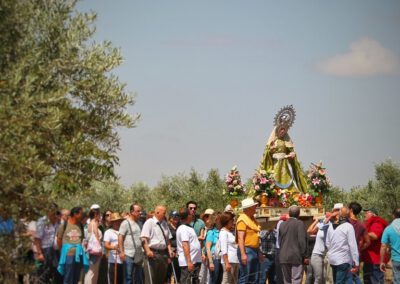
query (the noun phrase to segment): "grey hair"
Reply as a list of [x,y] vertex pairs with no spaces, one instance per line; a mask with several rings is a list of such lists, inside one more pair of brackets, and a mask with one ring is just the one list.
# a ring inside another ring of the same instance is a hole
[[300,207],[297,206],[297,205],[293,205],[289,207],[289,217],[291,217],[298,218],[300,215]]

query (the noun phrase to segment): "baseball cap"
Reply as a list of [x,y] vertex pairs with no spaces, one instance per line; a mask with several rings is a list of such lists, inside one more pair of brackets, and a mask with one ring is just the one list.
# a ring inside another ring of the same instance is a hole
[[225,207],[224,212],[228,212],[233,213],[234,211],[231,205],[229,204]]
[[90,210],[96,209],[100,209],[100,206],[97,204],[93,204],[92,206],[91,204]]
[[339,209],[343,208],[343,203],[337,203],[335,204],[334,205],[333,210],[341,210]]
[[364,212],[370,211],[376,215],[378,215],[378,213],[376,209],[372,207],[367,208],[363,209]]
[[210,215],[214,214],[214,210],[209,208],[210,209],[206,209],[204,213],[204,215]]
[[180,216],[179,212],[175,210],[174,210],[170,212],[169,217],[172,218],[179,218]]

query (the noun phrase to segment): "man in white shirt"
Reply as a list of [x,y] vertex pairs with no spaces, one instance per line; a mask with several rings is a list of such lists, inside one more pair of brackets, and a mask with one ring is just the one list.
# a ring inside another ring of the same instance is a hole
[[188,212],[190,211],[186,208],[180,210],[180,217],[182,225],[178,227],[176,234],[177,244],[178,259],[181,270],[181,283],[199,283],[199,272],[201,264],[201,246],[196,233],[194,229],[190,225],[193,219],[193,215]]
[[160,205],[156,206],[154,216],[146,221],[143,226],[141,234],[141,237],[146,256],[144,265],[145,277],[145,283],[153,284],[158,283],[164,283],[167,275],[169,260],[173,255],[170,239],[172,239],[172,235],[169,229],[168,224],[165,218],[167,207]]
[[359,268],[359,256],[356,238],[354,228],[348,220],[349,216],[349,210],[347,207],[343,207],[340,211],[339,224],[335,225],[330,224],[329,227],[326,240],[326,245],[328,249],[328,258],[332,268],[334,283],[347,283],[349,279],[349,270],[353,273],[357,272]]

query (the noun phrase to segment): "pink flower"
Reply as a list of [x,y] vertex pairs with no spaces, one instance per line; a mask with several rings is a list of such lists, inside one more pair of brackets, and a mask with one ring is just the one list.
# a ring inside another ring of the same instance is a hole
[[263,176],[260,180],[260,184],[266,184],[267,183],[267,179],[264,177]]
[[312,183],[314,186],[319,185],[320,181],[318,178],[314,178],[312,181]]
[[319,172],[320,175],[325,175],[325,170],[324,169],[320,169]]
[[259,190],[260,189],[259,185],[256,185],[255,188],[255,190]]

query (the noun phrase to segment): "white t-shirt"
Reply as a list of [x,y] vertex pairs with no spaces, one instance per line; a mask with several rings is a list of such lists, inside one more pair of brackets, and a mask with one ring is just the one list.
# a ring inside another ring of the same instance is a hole
[[[107,230],[106,231],[104,237],[104,242],[109,242],[111,246],[118,244],[118,231],[115,230],[111,228]],[[110,250],[109,252],[108,262],[111,263],[115,263],[115,259],[117,258],[117,263],[121,264],[122,262],[120,259],[119,255],[117,255],[115,250]]]
[[187,225],[183,224],[178,227],[176,234],[177,246],[178,258],[179,266],[183,267],[188,265],[183,251],[182,242],[188,242],[190,251],[191,260],[193,264],[197,263],[201,263],[202,259],[201,258],[201,246],[197,236],[193,228]]
[[224,228],[221,228],[219,236],[219,240],[221,248],[221,263],[224,263],[224,260],[223,255],[227,254],[228,256],[229,263],[239,263],[239,262],[237,254],[237,249],[238,247],[235,240],[235,237],[232,232],[229,231]]

